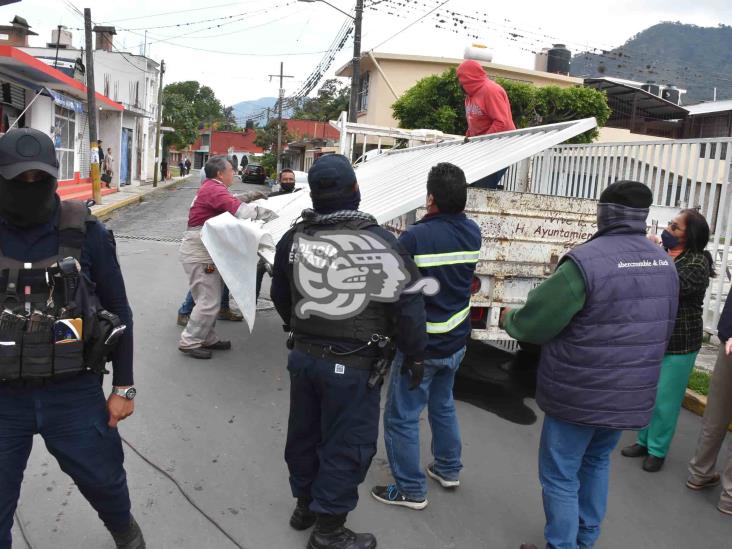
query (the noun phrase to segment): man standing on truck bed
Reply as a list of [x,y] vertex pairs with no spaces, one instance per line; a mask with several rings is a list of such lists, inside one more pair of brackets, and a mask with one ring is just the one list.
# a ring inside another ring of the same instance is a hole
[[[498,84],[490,79],[481,65],[476,60],[466,60],[457,68],[457,76],[465,95],[465,108],[468,127],[466,134],[466,138],[508,131],[516,129],[512,117],[510,102],[504,89]],[[503,169],[473,183],[473,187],[496,189],[507,169]]]
[[646,238],[646,219],[653,197],[649,188],[639,182],[623,181],[612,184],[601,194],[598,206],[598,232],[588,241],[573,249],[563,258],[554,274],[531,292],[523,308],[502,313],[502,325],[510,335],[519,341],[542,345],[535,400],[545,413],[539,449],[539,474],[546,518],[545,535],[548,548],[593,547],[598,539],[607,504],[610,455],[624,431],[644,428],[651,419],[662,360],[674,327],[678,302],[679,282],[673,261]]

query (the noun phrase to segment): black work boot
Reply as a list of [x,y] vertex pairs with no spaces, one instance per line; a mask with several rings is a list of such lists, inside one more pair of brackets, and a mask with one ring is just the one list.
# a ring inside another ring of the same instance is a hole
[[377,545],[376,538],[371,534],[357,534],[348,529],[344,526],[346,518],[346,514],[336,515],[330,515],[318,513],[315,528],[310,537],[307,548],[310,549],[374,549]]
[[312,500],[308,498],[298,498],[297,503],[289,522],[292,528],[299,531],[306,530],[315,524],[317,515],[308,508]]
[[127,530],[120,532],[116,532],[109,530],[115,542],[117,549],[146,549],[146,545],[140,528],[133,516],[131,519],[130,525]]

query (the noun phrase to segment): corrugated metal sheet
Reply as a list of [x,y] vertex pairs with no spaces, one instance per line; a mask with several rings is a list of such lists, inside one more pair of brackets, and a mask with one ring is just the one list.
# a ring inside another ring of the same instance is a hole
[[[389,151],[358,167],[356,173],[362,195],[361,210],[373,215],[382,223],[416,209],[425,203],[427,176],[431,167],[440,162],[450,162],[464,169],[468,182],[475,181],[596,127],[594,117],[577,121],[535,127],[472,138],[465,144],[463,139],[411,148]],[[272,234],[275,242],[286,232],[303,209],[312,206],[307,190],[296,194],[279,212],[279,218],[264,226]]]

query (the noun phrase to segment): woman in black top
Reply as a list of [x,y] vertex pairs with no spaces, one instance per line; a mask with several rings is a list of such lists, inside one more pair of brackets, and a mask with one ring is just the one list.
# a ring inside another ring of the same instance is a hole
[[623,449],[622,454],[627,457],[644,457],[643,469],[648,472],[656,472],[661,469],[673,437],[688,381],[703,340],[703,304],[710,277],[714,276],[713,260],[710,253],[705,250],[709,240],[710,231],[706,220],[697,210],[687,209],[680,212],[662,233],[662,244],[674,260],[680,281],[679,304],[674,329],[662,365],[653,415],[649,425],[638,433],[638,442]]

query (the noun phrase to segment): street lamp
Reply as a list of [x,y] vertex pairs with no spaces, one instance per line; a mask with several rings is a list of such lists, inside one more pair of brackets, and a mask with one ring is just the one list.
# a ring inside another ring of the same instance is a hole
[[356,0],[355,17],[337,7],[325,0],[299,0],[297,1],[309,3],[321,2],[327,5],[350,18],[354,21],[354,39],[352,65],[352,71],[350,97],[348,119],[351,122],[357,122],[358,102],[358,93],[360,85],[361,25],[362,27],[363,0]]

